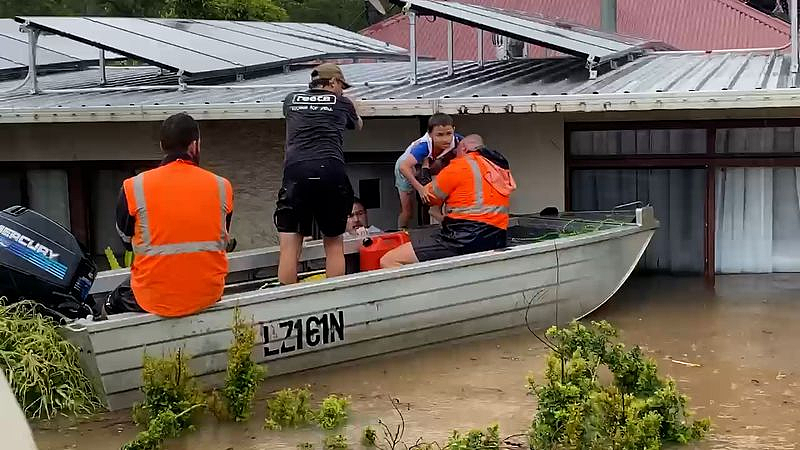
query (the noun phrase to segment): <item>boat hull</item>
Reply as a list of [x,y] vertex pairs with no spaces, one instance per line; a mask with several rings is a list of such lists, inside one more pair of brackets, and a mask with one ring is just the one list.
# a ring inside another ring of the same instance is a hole
[[81,347],[84,362],[111,410],[130,407],[140,396],[142,353],[158,357],[179,348],[193,356],[189,365],[204,384],[217,387],[223,379],[232,335],[230,329],[234,307],[239,306],[244,317],[253,320],[258,332],[252,355],[256,361],[268,364],[270,375],[284,374],[524,326],[541,329],[583,317],[601,306],[616,292],[634,269],[656,229],[633,226],[622,229],[597,232],[567,239],[559,239],[393,269],[362,273],[325,281],[227,296],[212,308],[189,317],[168,320],[150,315],[133,315],[100,322],[74,324],[64,329],[66,336]]

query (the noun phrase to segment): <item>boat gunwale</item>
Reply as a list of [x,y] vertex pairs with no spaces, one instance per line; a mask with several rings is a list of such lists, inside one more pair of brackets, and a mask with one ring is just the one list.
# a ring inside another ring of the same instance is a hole
[[[620,223],[611,228],[583,233],[578,235],[558,238],[539,242],[517,245],[500,249],[440,259],[394,268],[352,274],[312,283],[303,283],[262,290],[227,295],[214,305],[193,315],[174,319],[194,318],[208,314],[213,314],[232,309],[237,306],[242,307],[255,304],[294,298],[310,294],[315,294],[395,279],[400,279],[414,276],[467,267],[503,260],[514,259],[585,245],[648,231],[657,228],[657,224],[647,226],[634,223]],[[171,319],[152,314],[126,313],[119,317],[96,322],[92,321],[80,320],[65,326],[74,331],[86,329],[92,334],[119,328],[142,325]]]
[[[549,223],[556,222],[561,222],[565,227],[571,224],[592,224],[609,227],[605,229],[579,234],[581,235],[623,227],[634,227],[643,228],[642,224],[631,222],[611,221],[591,219],[578,216],[574,217],[565,216],[561,217],[542,216],[534,213],[510,214],[511,221],[522,219],[538,219]],[[258,257],[276,260],[271,264],[278,265],[279,246],[264,247],[239,251],[228,255],[229,274],[261,269],[269,266],[249,267],[245,261],[251,258]],[[128,276],[130,272],[129,267],[99,272],[90,290],[90,294],[98,295],[110,292],[121,282],[120,278]],[[325,257],[322,240],[315,240],[304,244],[299,262],[306,262]],[[361,237],[344,238],[345,254],[357,254],[361,241]],[[580,213],[592,214],[609,213],[609,211],[589,211]],[[97,286],[104,286],[109,283],[113,286],[106,288],[97,288]],[[515,248],[526,244],[517,244],[505,248]],[[610,215],[621,214],[611,210]],[[578,236],[569,236],[573,238]]]

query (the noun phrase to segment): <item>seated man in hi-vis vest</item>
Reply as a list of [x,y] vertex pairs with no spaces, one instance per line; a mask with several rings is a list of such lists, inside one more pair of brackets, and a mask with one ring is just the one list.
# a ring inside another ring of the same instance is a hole
[[161,126],[160,144],[165,156],[159,167],[139,174],[124,181],[117,204],[116,223],[118,232],[126,248],[133,251],[134,255],[130,278],[111,293],[105,304],[106,313],[147,312],[166,317],[175,317],[193,314],[214,304],[222,295],[228,269],[227,252],[233,250],[236,241],[228,238],[233,206],[232,186],[227,179],[199,167],[200,139],[198,123],[189,115],[181,113],[167,118]]

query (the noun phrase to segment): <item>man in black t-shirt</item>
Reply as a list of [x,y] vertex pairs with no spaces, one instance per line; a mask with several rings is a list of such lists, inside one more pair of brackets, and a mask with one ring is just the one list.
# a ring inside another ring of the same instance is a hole
[[300,256],[304,236],[310,236],[314,219],[322,233],[326,257],[326,274],[328,278],[345,274],[345,262],[342,238],[353,203],[353,190],[345,170],[343,146],[343,130],[348,129],[362,129],[363,123],[351,101],[342,95],[344,89],[350,87],[339,67],[335,64],[325,63],[315,68],[311,74],[311,82],[307,91],[290,93],[285,99],[283,109],[286,120],[286,144],[283,179],[283,184],[279,191],[274,218],[280,241],[279,279],[282,284],[297,283],[297,264]]

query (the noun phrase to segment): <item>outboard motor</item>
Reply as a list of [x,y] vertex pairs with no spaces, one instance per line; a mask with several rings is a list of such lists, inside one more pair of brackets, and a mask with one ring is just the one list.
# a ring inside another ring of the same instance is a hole
[[41,312],[54,318],[59,322],[96,315],[89,292],[97,273],[97,267],[84,248],[70,232],[60,225],[37,212],[21,206],[12,206],[0,212],[0,296],[5,296],[11,303],[26,299],[37,303]]

